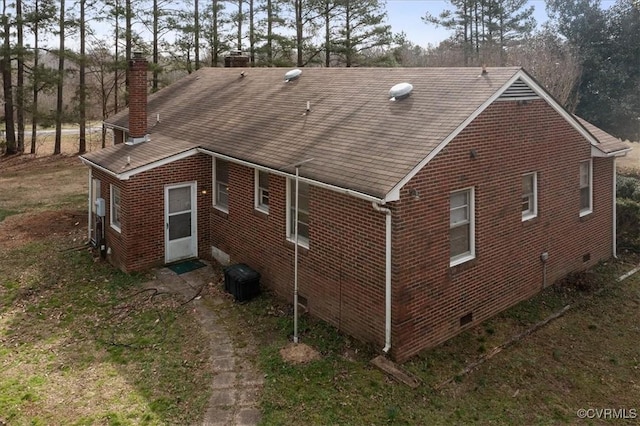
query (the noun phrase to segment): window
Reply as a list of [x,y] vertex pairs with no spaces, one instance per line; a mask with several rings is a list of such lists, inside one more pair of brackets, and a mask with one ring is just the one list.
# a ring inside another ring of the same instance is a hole
[[213,203],[216,208],[225,212],[228,212],[228,175],[229,177],[228,168],[229,162],[216,158],[214,160],[214,190]]
[[[299,244],[308,247],[309,243],[309,185],[306,183],[300,182],[298,197],[298,238]],[[288,201],[287,218],[287,235],[289,239],[293,241],[295,238],[295,180],[289,178],[287,185],[287,197]]]
[[265,171],[255,169],[255,208],[266,213],[270,212],[269,211],[269,174]]
[[119,232],[121,231],[121,197],[120,188],[112,185],[110,187],[111,202],[110,221],[111,227],[115,229]]
[[464,190],[453,192],[450,196],[450,266],[454,266],[475,258],[474,235],[474,189],[470,188]]
[[580,163],[580,216],[586,215],[592,212],[592,164],[591,160],[587,160]]
[[522,175],[522,220],[525,221],[533,218],[537,216],[537,173],[530,173]]

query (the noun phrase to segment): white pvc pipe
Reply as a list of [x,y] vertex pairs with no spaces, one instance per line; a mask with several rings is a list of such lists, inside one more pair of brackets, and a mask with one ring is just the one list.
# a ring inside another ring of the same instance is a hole
[[612,243],[613,257],[617,259],[617,197],[617,159],[615,156],[613,159],[613,208],[612,229],[613,227]]
[[299,198],[299,165],[295,165],[295,207],[294,230],[294,242],[295,246],[294,251],[294,331],[293,342],[298,344],[298,245],[299,241],[298,226]]
[[375,211],[385,213],[386,242],[385,243],[385,347],[382,349],[384,353],[388,353],[391,348],[391,239],[392,235],[391,228],[391,210],[372,201],[372,206]]
[[91,242],[92,220],[92,199],[95,194],[93,194],[93,189],[92,180],[93,182],[92,174],[92,170],[93,169],[89,168],[88,179],[88,189],[89,187],[88,196],[88,225],[87,229],[88,235],[88,239],[87,241]]

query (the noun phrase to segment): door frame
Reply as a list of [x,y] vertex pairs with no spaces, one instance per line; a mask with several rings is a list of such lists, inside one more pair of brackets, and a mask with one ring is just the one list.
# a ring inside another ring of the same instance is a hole
[[[198,217],[197,206],[197,181],[193,181],[175,184],[165,185],[164,190],[164,257],[165,263],[170,263],[185,259],[196,257],[198,256],[198,248],[197,221]],[[185,187],[190,187],[191,203],[191,232],[190,255],[177,258],[170,258],[169,241],[169,192],[171,189],[182,188]]]

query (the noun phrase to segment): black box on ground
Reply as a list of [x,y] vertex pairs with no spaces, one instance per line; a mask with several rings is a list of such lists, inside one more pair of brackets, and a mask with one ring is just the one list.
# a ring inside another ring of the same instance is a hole
[[260,287],[259,283],[260,279],[260,274],[245,264],[242,263],[233,265],[224,268],[224,284],[225,290],[233,295],[236,301],[246,301],[252,299],[260,293]]

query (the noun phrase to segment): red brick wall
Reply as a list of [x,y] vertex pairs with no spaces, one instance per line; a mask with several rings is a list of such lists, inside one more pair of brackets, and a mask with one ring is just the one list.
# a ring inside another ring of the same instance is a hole
[[134,58],[130,61],[128,73],[129,73],[129,133],[132,138],[137,138],[144,137],[147,133],[147,73],[148,65],[146,60],[142,55],[134,54]]
[[[210,250],[208,210],[200,207],[211,205],[211,157],[201,154],[194,156],[138,174],[125,181],[120,181],[97,169],[93,169],[92,176],[101,180],[101,192],[106,201],[107,218],[105,218],[106,244],[111,250],[109,257],[110,262],[126,271],[138,271],[164,264],[164,187],[169,185],[196,181],[198,216],[197,234],[198,238],[198,255],[203,258],[210,258]],[[121,233],[110,227],[111,202],[110,194],[110,183],[121,188]]]
[[[539,292],[543,285],[543,265],[540,259],[541,252],[548,252],[547,286],[569,272],[586,268],[612,255],[612,196],[613,160],[594,158],[593,163],[593,214],[579,218],[579,161],[590,159],[591,145],[541,99],[521,106],[514,102],[497,102],[490,106],[408,183],[402,191],[401,201],[395,208],[393,236],[394,251],[393,262],[393,355],[401,361],[425,348],[439,344],[458,333]],[[449,192],[468,187],[475,187],[476,259],[449,268]],[[521,222],[521,174],[538,171],[538,217],[529,221]],[[460,317],[473,314],[473,322],[461,328]],[[420,199],[416,200],[407,193],[414,188],[420,192]],[[590,261],[583,262],[584,254],[590,254]],[[476,159],[471,158],[470,150],[476,150]]]
[[[308,250],[303,248],[299,250],[299,295],[306,298],[310,314],[325,320],[355,337],[372,342],[382,347],[384,340],[384,228],[384,215],[373,210],[370,203],[321,188],[310,186],[310,244]],[[230,254],[233,262],[245,262],[262,274],[262,283],[291,303],[293,299],[294,244],[286,240],[286,178],[270,175],[269,189],[270,211],[268,215],[254,210],[254,169],[230,163],[229,172],[229,214],[224,214],[211,207],[211,237],[213,245]]]
[[[542,252],[548,252],[547,285],[569,272],[582,269],[612,255],[612,159],[593,159],[593,214],[579,218],[579,161],[590,159],[590,144],[542,100],[520,105],[514,102],[496,102],[477,118],[403,188],[400,201],[389,204],[393,211],[393,319],[392,354],[399,361],[441,342],[543,289]],[[245,262],[262,274],[262,283],[290,302],[293,298],[294,247],[286,238],[286,178],[270,175],[270,214],[254,210],[254,169],[235,164],[229,164],[229,210],[224,214],[212,206],[212,157],[199,155],[148,171],[122,183],[123,235],[116,233],[107,225],[107,244],[112,248],[111,261],[126,270],[141,270],[164,262],[164,185],[198,180],[198,215],[199,257],[209,258],[212,245],[230,254],[233,262]],[[313,186],[310,190],[310,248],[299,250],[299,295],[306,299],[310,313],[361,339],[384,345],[385,248],[385,215],[374,211],[369,202]],[[459,266],[449,267],[449,196],[452,191],[475,187],[476,258]],[[521,174],[538,172],[538,217],[529,221],[521,221]],[[94,170],[94,176],[103,179],[102,194],[108,194],[110,178]],[[472,313],[474,321],[461,328],[460,317]],[[411,189],[419,191],[419,200],[408,194]],[[590,254],[590,260],[582,261],[585,254]]]

